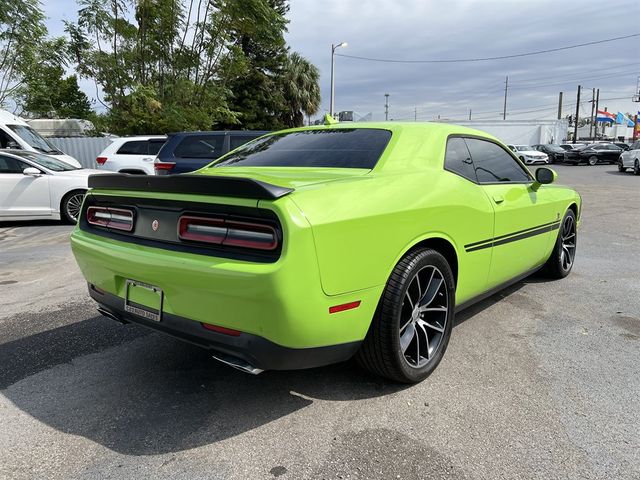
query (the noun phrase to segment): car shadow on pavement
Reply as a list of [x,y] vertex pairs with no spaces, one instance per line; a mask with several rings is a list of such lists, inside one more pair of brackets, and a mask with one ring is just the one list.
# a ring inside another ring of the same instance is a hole
[[80,435],[125,455],[154,455],[184,450],[206,445],[252,430],[311,405],[315,400],[350,401],[385,396],[406,388],[369,375],[352,362],[304,371],[270,372],[252,376],[216,362],[207,351],[157,333],[149,333],[141,327],[112,325],[125,333],[113,332],[111,320],[95,317],[56,329],[0,345],[0,360],[8,361],[18,372],[4,380],[2,394],[19,409],[54,429],[73,435]]
[[70,225],[62,220],[52,220],[40,220],[18,221],[0,221],[0,229],[3,228],[28,227],[43,226]]

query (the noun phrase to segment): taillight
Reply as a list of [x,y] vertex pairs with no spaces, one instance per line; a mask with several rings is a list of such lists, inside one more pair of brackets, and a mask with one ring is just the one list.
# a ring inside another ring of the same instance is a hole
[[265,224],[213,218],[186,216],[181,216],[178,223],[178,237],[182,240],[229,246],[262,250],[275,250],[278,245],[278,238],[276,230],[271,225]]
[[92,206],[87,209],[87,222],[92,225],[101,226],[126,231],[132,231],[134,226],[133,215],[133,211],[126,209]]
[[175,166],[175,162],[162,162],[156,161],[154,164],[154,169],[157,170],[168,171],[172,170]]
[[96,159],[96,163],[99,165],[104,165],[108,159],[108,157],[97,157]]

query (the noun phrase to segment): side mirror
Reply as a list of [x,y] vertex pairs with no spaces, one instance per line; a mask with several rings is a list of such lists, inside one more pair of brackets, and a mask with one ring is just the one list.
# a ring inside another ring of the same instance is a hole
[[41,176],[42,172],[36,168],[32,167],[28,167],[23,170],[23,174],[28,176],[37,177]]
[[557,177],[557,173],[553,170],[549,168],[545,167],[541,167],[535,170],[535,175],[536,183],[541,184],[550,184],[554,182]]

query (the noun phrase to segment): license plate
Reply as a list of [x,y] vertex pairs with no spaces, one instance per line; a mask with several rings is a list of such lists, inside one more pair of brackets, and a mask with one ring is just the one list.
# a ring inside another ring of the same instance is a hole
[[152,321],[160,322],[161,320],[163,301],[163,291],[158,287],[134,280],[126,280],[125,289],[124,307],[125,311]]

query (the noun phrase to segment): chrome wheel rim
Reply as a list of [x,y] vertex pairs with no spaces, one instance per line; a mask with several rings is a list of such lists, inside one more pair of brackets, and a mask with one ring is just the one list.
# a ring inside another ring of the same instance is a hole
[[596,165],[597,163],[597,157],[593,156],[589,158],[588,163],[592,166]]
[[434,266],[426,266],[419,270],[410,282],[405,294],[400,314],[399,339],[401,352],[408,365],[413,368],[420,368],[425,366],[435,355],[442,341],[449,318],[448,291],[442,272]]
[[84,196],[84,193],[78,193],[71,196],[68,200],[66,206],[66,210],[68,215],[73,221],[77,222],[80,212]]
[[574,260],[576,247],[576,235],[575,222],[573,217],[567,216],[564,221],[561,233],[561,240],[562,250],[560,259],[563,270],[567,271],[571,269]]

